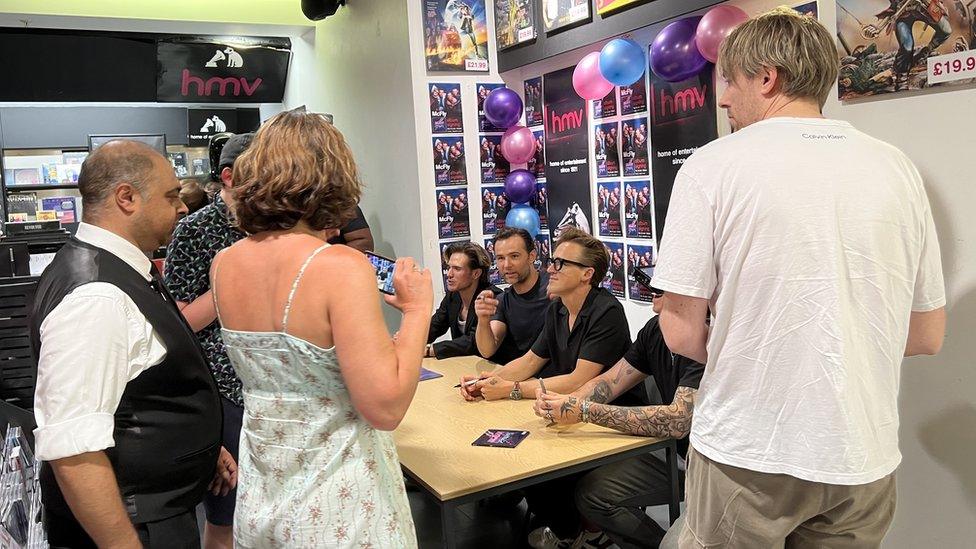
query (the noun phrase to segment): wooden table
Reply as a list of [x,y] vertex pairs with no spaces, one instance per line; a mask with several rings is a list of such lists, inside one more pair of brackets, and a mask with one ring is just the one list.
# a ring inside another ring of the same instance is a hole
[[[400,462],[405,472],[425,489],[440,504],[445,547],[454,547],[454,513],[459,505],[544,482],[659,449],[666,449],[671,485],[670,517],[672,522],[678,518],[679,491],[675,440],[625,435],[603,427],[587,424],[547,428],[545,421],[533,414],[534,399],[466,402],[454,387],[462,375],[493,369],[496,365],[476,357],[459,357],[445,360],[425,359],[424,367],[444,375],[440,378],[421,381],[408,412],[394,434]],[[472,442],[489,429],[529,430],[531,434],[514,449],[473,446]]]

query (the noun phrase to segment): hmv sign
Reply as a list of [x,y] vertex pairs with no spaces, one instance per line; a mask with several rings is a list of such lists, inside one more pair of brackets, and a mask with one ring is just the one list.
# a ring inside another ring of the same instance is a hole
[[286,82],[291,53],[289,40],[281,40],[270,42],[222,42],[199,39],[168,39],[157,42],[157,102],[209,103],[277,103],[282,101]]

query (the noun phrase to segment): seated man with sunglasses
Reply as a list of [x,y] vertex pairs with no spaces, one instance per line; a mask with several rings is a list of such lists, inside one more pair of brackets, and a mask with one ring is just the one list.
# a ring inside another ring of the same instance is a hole
[[[535,398],[540,390],[540,378],[544,378],[545,389],[559,393],[573,392],[616,363],[630,347],[629,330],[623,308],[619,301],[600,285],[608,269],[609,259],[602,243],[584,231],[572,228],[564,231],[559,240],[547,271],[549,276],[548,292],[553,299],[546,310],[542,331],[528,352],[491,372],[484,372],[479,376],[465,376],[462,380],[461,394],[469,401],[482,396],[485,400]],[[629,404],[643,402],[641,390],[624,395]],[[465,384],[477,380],[473,385]]]
[[[550,422],[566,425],[581,422],[589,422],[634,435],[678,439],[679,468],[683,471],[696,394],[704,371],[704,365],[669,351],[659,326],[659,316],[654,316],[639,332],[633,346],[615,366],[569,395],[549,393],[537,397],[535,413]],[[671,495],[666,462],[655,454],[649,453],[595,469],[580,480],[576,488],[576,506],[583,517],[604,532],[581,532],[580,537],[592,546],[606,547],[611,539],[620,549],[658,547],[666,532],[640,508],[667,503]],[[608,404],[616,395],[641,384],[651,375],[664,400],[670,404],[648,406],[628,407]],[[661,313],[663,291],[651,287],[654,313]]]

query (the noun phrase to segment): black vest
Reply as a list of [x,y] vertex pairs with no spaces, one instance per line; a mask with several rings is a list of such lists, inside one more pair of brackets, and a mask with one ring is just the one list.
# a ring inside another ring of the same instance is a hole
[[[135,524],[162,520],[190,510],[200,502],[214,474],[220,446],[222,410],[216,386],[196,337],[166,290],[158,291],[133,268],[112,253],[72,238],[62,248],[40,278],[30,320],[31,342],[37,357],[40,346],[39,328],[46,317],[75,287],[92,282],[105,282],[116,286],[129,296],[163,341],[167,352],[161,363],[144,371],[127,385],[114,416],[114,447],[104,450],[112,464],[127,511]],[[44,462],[40,472],[42,499],[46,512],[65,518],[73,518],[49,465]]]

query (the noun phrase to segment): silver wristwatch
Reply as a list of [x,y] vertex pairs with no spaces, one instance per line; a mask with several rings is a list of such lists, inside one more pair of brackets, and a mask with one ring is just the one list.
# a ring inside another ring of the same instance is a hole
[[514,386],[510,394],[510,400],[522,400],[522,391],[521,393],[519,382],[514,382]]

